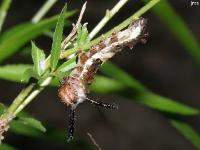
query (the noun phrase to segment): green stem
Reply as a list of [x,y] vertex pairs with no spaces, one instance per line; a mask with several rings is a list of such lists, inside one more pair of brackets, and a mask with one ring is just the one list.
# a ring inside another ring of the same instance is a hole
[[13,113],[24,100],[34,87],[36,85],[33,83],[31,84],[22,90],[14,100],[10,106],[7,110],[7,113],[10,113],[14,115]]
[[42,18],[49,10],[57,1],[58,0],[47,0],[39,10],[34,16],[31,21],[34,23],[35,23],[39,22]]
[[[135,13],[121,23],[115,27],[111,29],[111,30],[104,34],[105,39],[106,38],[110,36],[113,32],[122,30],[123,29],[129,25],[133,20],[137,19],[145,13],[159,2],[161,0],[152,0],[144,6]],[[100,38],[97,38],[91,42],[91,45],[98,43],[102,38],[103,37],[98,37]]]
[[47,77],[41,84],[30,93],[28,97],[25,98],[27,99],[25,99],[20,103],[15,111],[13,111],[13,114],[16,115],[22,110],[23,110],[23,108],[33,100],[47,85],[49,85],[52,79],[52,77]]
[[[107,38],[108,37],[114,32],[119,31],[123,29],[129,25],[133,20],[137,19],[146,12],[158,3],[161,0],[151,0],[150,2],[145,5],[145,6],[140,9],[135,13],[125,20],[120,24],[113,28],[111,30],[104,34],[103,38]],[[69,49],[65,51],[61,54],[61,58],[66,58],[75,52],[76,52],[76,49],[74,48],[70,48],[72,49]],[[91,47],[91,46],[97,44],[101,39],[102,41],[102,37],[99,37],[94,40],[90,42],[90,44],[85,45],[84,44],[83,49],[87,49]]]
[[3,0],[0,7],[0,31],[1,31],[5,18],[7,14],[7,12],[9,8],[12,1],[13,0]]
[[[5,131],[6,131],[6,127],[7,128],[10,121],[12,121],[12,119],[17,115],[14,113],[15,111],[21,104],[24,100],[30,93],[35,86],[36,84],[34,83],[32,83],[29,85],[21,91],[18,95],[13,101],[12,103],[5,112],[1,115],[0,119],[1,125],[0,123],[1,129],[1,134]],[[3,135],[0,135],[1,138],[2,136]]]
[[90,40],[91,39],[100,31],[113,16],[121,9],[128,0],[120,0],[112,9],[111,11],[107,10],[105,15],[95,28],[93,29],[89,35]]

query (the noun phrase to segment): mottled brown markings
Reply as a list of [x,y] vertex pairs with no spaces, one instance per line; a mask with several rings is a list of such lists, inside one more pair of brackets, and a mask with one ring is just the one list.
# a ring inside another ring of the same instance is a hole
[[129,48],[132,49],[134,45],[134,43],[133,42],[129,42],[125,45]]
[[81,73],[83,71],[83,67],[82,66],[78,66],[76,67],[77,71]]
[[117,33],[115,31],[113,34],[112,32],[111,39],[111,43],[119,42],[118,41]]
[[96,53],[97,53],[97,48],[94,46],[93,45],[90,49],[89,53],[89,57],[90,57]]
[[78,82],[76,78],[72,77],[64,77],[58,90],[58,95],[61,101],[62,102],[68,106],[72,105],[73,104],[77,103],[78,96],[75,87],[74,89],[74,84],[78,84],[76,83]]
[[87,84],[91,84],[94,80],[93,75],[94,77],[94,75],[97,71],[101,65],[102,63],[103,62],[99,59],[95,60],[93,64],[87,69],[88,71],[89,72],[85,75],[84,75],[83,79]]
[[100,41],[98,45],[99,47],[98,51],[99,51],[105,48],[106,46],[104,42],[105,41]]
[[83,64],[88,60],[88,56],[87,55],[85,52],[83,52],[79,54],[79,56],[81,64]]

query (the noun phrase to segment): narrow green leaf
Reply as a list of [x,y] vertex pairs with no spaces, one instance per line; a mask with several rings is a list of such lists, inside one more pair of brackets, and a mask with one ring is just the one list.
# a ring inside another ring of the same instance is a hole
[[[45,136],[41,133],[43,132],[46,132],[46,130],[44,126],[43,126],[41,122],[35,119],[29,114],[23,111],[22,111],[16,116],[19,118],[12,120],[12,121],[10,125],[10,128],[12,132],[22,135],[25,135],[34,137]],[[4,105],[0,103],[0,115],[7,109]]]
[[39,77],[37,73],[36,73],[34,68],[32,67],[27,69],[26,69],[22,75],[21,80],[21,82],[28,82],[31,77],[35,78],[36,79],[40,78]]
[[[173,8],[167,0],[161,0],[156,6],[152,8],[153,12],[160,17],[160,18],[166,25],[176,36],[181,43],[186,49],[194,58],[199,64],[200,62],[200,46],[199,42],[184,21]],[[150,0],[145,0],[143,1],[147,2]]]
[[0,103],[0,115],[5,111],[6,107],[5,108],[4,104]]
[[90,85],[90,89],[93,91],[100,93],[108,93],[113,92],[111,93],[119,91],[125,88],[125,86],[117,81],[103,76],[97,76],[99,75],[95,76],[95,80],[93,84]]
[[44,136],[43,132],[47,132],[46,131],[45,127],[41,124],[41,122],[33,118],[27,117],[20,117],[16,119],[11,122],[10,127],[11,131],[17,134],[29,136],[36,137]]
[[0,33],[2,29],[2,27],[7,16],[8,10],[11,4],[12,0],[1,0],[0,7]]
[[[28,81],[28,77],[30,77],[30,76],[30,74],[32,75],[32,73],[29,74],[28,75],[24,75],[27,70],[34,67],[32,66],[34,65],[26,64],[11,64],[13,65],[9,64],[11,65],[0,66],[0,79],[2,79],[15,82],[21,82],[23,79],[23,82],[27,82]],[[57,79],[53,79],[53,84],[50,85],[57,86],[59,85],[59,81]],[[31,76],[32,77],[33,77],[35,76]]]
[[58,78],[54,78],[51,83],[50,85],[56,87],[58,87],[60,83]]
[[63,32],[65,15],[66,8],[67,6],[65,5],[60,14],[58,19],[54,34],[53,39],[52,47],[51,52],[51,57],[50,62],[51,70],[54,71],[56,69],[60,55],[61,49],[61,44]]
[[23,74],[27,69],[32,67],[32,65],[24,64],[11,64],[13,65],[9,64],[11,65],[0,66],[0,78],[3,79],[12,81],[16,81],[20,82],[22,78]]
[[6,30],[8,31],[2,32],[4,33],[0,35],[0,43],[4,42],[3,41],[8,39],[12,37],[14,33],[17,33],[23,30],[24,30],[24,29],[29,27],[31,23],[29,22],[25,22],[20,24],[13,26],[15,27],[11,27],[11,29]]
[[76,58],[74,57],[65,62],[60,66],[59,67],[57,70],[59,72],[65,73],[66,72],[72,69],[76,66],[76,61],[75,63]]
[[84,24],[79,26],[77,33],[76,42],[75,41],[76,47],[81,47],[85,45],[90,42],[87,28],[87,23]]
[[100,69],[103,74],[104,72],[104,74],[109,76],[117,80],[118,80],[125,85],[132,88],[137,89],[140,91],[146,91],[146,89],[142,84],[127,73],[114,64],[110,62],[106,62]]
[[34,69],[35,69],[38,75],[39,76],[40,76],[44,73],[45,67],[45,55],[44,51],[40,49],[32,42],[32,57],[34,65]]
[[[46,19],[43,20],[35,24],[29,23],[24,23],[14,27],[9,30],[3,34],[2,35],[0,38],[1,39],[0,42],[0,62],[1,62],[14,53],[32,39],[40,35],[46,30],[51,28],[55,26],[58,16],[56,16]],[[74,11],[70,11],[66,13],[65,17],[67,18],[71,16],[76,12]],[[66,23],[69,24],[69,22]]]
[[31,55],[31,46],[29,45],[27,46],[26,46],[22,48],[21,49],[19,53],[18,54],[23,57],[30,60],[32,58]]
[[173,126],[187,139],[199,150],[200,150],[200,134],[199,134],[189,125],[183,122],[175,120],[170,120],[170,122],[172,125]]
[[10,124],[10,130],[14,133],[21,135],[24,135],[34,137],[40,137],[44,136],[44,133],[39,130],[36,129],[32,127],[27,125],[15,120],[13,120]]
[[128,91],[129,95],[127,96],[130,96],[139,102],[145,105],[154,109],[158,109],[158,110],[167,112],[171,113],[175,113],[185,115],[192,115],[199,114],[199,110],[195,108],[190,107],[175,101],[175,100],[170,99],[153,93],[147,89],[140,83],[132,77],[126,73],[121,69],[115,65],[109,62],[109,63],[104,64],[101,70],[103,73],[115,79],[120,83],[128,87],[129,87],[133,94],[130,94]]
[[100,93],[114,93],[118,95],[124,96],[128,98],[136,101],[151,108],[161,111],[170,113],[174,113],[184,115],[194,115],[199,114],[199,110],[195,108],[185,105],[168,98],[149,92],[143,91],[145,92],[139,92],[133,88],[128,87],[119,81],[105,77],[97,76],[96,79],[97,79],[90,87],[92,91]]
[[0,150],[18,150],[10,145],[6,144],[2,143],[4,144],[0,144]]
[[145,105],[151,108],[157,109],[158,110],[167,112],[171,113],[175,113],[183,115],[196,115],[200,113],[200,111],[196,108],[191,107],[176,101],[169,98],[158,95],[151,92],[143,92],[141,93],[133,94],[132,97],[140,103]]
[[44,126],[43,126],[41,122],[33,118],[27,117],[20,117],[17,121],[25,125],[29,126],[38,130],[42,132],[46,132],[46,130]]

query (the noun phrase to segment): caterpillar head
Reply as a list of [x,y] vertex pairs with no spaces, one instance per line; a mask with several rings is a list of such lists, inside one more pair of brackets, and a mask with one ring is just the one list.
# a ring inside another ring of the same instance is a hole
[[82,85],[78,79],[73,77],[67,77],[62,79],[64,80],[62,81],[60,86],[58,90],[58,95],[61,101],[68,106],[71,106],[75,108],[79,103],[83,102],[86,96],[85,95],[85,89],[83,85],[82,87]]

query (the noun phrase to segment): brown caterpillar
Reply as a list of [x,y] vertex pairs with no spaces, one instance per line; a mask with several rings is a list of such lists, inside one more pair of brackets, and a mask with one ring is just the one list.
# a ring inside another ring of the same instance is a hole
[[64,77],[58,90],[58,95],[63,103],[71,107],[70,112],[69,135],[68,141],[73,140],[74,124],[74,117],[75,109],[79,103],[81,103],[86,100],[90,101],[93,104],[104,107],[113,109],[117,109],[117,106],[101,102],[94,101],[87,98],[87,93],[89,93],[88,89],[88,85],[92,83],[94,75],[102,64],[112,57],[118,52],[119,52],[126,46],[132,48],[136,43],[140,41],[144,42],[145,38],[147,34],[145,33],[147,20],[143,18],[139,18],[130,24],[128,28],[122,31],[117,32],[112,34],[111,36],[95,45],[91,47],[88,52],[78,51],[78,58],[76,67],[72,71],[68,77]]

